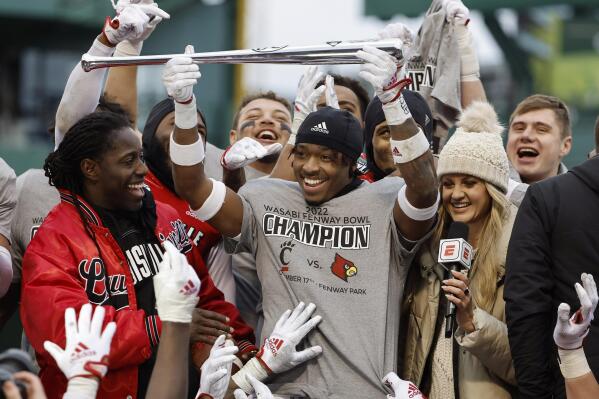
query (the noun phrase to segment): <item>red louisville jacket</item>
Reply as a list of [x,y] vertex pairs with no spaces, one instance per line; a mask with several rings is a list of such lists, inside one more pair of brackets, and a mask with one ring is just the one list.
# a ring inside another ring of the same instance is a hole
[[[242,320],[237,309],[231,304],[225,301],[223,295],[214,284],[210,277],[206,263],[209,251],[221,240],[221,233],[206,222],[200,220],[193,214],[188,203],[173,192],[158,179],[152,172],[148,171],[145,177],[145,183],[150,188],[155,200],[169,205],[177,211],[179,217],[187,227],[188,235],[194,246],[187,256],[202,282],[199,307],[226,315],[231,319],[230,325],[234,328],[233,336],[239,349],[238,355],[257,349],[254,345],[253,331]],[[203,344],[197,343],[194,349],[200,349]]]
[[[64,312],[67,307],[74,307],[77,311],[84,303],[101,304],[106,306],[105,322],[116,321],[117,330],[111,346],[109,372],[102,381],[97,398],[135,398],[137,391],[137,367],[151,356],[153,346],[158,344],[162,324],[157,316],[146,316],[144,311],[138,309],[133,281],[126,258],[116,241],[95,212],[82,198],[78,198],[82,215],[96,238],[96,244],[89,236],[74,204],[75,200],[71,195],[61,192],[61,202],[48,215],[28,247],[23,260],[22,292],[20,314],[25,332],[35,350],[40,368],[40,376],[49,399],[61,398],[66,389],[66,379],[51,357],[43,348],[43,341],[49,340],[65,347]],[[156,202],[156,224],[155,233],[160,242],[167,239],[184,253],[190,253],[192,244],[187,235],[185,226],[175,210],[168,205]],[[212,295],[218,309],[228,309],[231,313],[221,311],[244,326],[247,337],[241,337],[236,325],[234,335],[238,339],[249,339],[253,343],[253,333],[239,318],[237,310],[231,305],[227,307],[222,295],[214,286],[209,277],[198,275],[202,281],[200,294],[202,302],[210,301],[205,297]]]

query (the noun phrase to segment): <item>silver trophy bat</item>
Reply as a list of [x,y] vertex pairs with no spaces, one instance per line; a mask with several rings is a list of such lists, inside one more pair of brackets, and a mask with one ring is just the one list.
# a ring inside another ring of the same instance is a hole
[[[320,45],[298,46],[288,46],[290,45],[239,50],[196,53],[186,55],[199,64],[239,64],[254,63],[277,64],[324,65],[347,64],[359,64],[364,62],[355,56],[356,52],[366,46],[376,47],[387,52],[402,62],[403,56],[401,49],[401,40],[391,39],[383,40],[351,41],[331,41]],[[156,65],[165,64],[168,60],[182,54],[153,55],[122,57],[98,57],[84,54],[81,61],[82,67],[86,72],[100,68],[139,65]]]

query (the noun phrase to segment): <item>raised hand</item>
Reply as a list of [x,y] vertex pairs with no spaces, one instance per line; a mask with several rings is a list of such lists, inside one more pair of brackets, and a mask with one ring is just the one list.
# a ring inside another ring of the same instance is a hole
[[379,39],[400,39],[402,43],[402,48],[405,44],[405,46],[412,46],[414,39],[414,34],[408,27],[401,23],[394,23],[386,25],[384,29],[376,34]]
[[295,135],[308,114],[317,110],[317,104],[319,99],[324,92],[326,88],[324,85],[316,88],[317,83],[321,80],[323,76],[322,72],[319,71],[317,66],[309,66],[300,79],[294,105],[294,112],[292,124],[292,133],[288,141],[288,144],[293,145],[295,144]]
[[144,1],[139,1],[135,2],[131,0],[120,1],[116,4],[112,3],[117,13],[116,17],[111,19],[107,16],[103,32],[109,42],[115,45],[120,42],[126,40],[133,42],[137,42],[143,40],[149,36],[157,24],[164,19],[170,18],[169,14],[162,10],[154,3],[148,3]]
[[264,146],[254,139],[249,137],[244,137],[227,148],[221,157],[221,165],[228,170],[236,170],[242,168],[251,163],[266,156],[280,152],[282,148],[281,143],[275,143]]
[[190,101],[193,95],[193,87],[201,76],[198,65],[193,63],[193,59],[184,55],[186,54],[192,54],[194,50],[193,46],[189,45],[185,48],[185,54],[173,58],[166,63],[162,75],[162,79],[168,95],[173,98],[176,102],[183,103]]
[[187,261],[186,257],[178,251],[176,247],[168,241],[164,241],[163,245],[165,249],[163,260],[158,266],[159,272],[153,277],[153,281],[156,300],[156,306],[160,320],[165,321],[183,323],[190,323],[192,320],[192,313],[199,299],[198,295],[201,283],[196,273]]
[[582,347],[583,340],[589,332],[590,324],[593,319],[594,312],[599,300],[596,284],[592,275],[584,273],[581,276],[582,285],[576,282],[575,287],[581,306],[579,310],[570,317],[570,306],[566,303],[561,303],[558,308],[557,313],[557,320],[553,335],[556,345],[562,349],[574,349]]
[[359,75],[373,86],[376,94],[384,105],[398,99],[400,91],[410,82],[406,80],[400,80],[399,76],[402,66],[397,59],[384,51],[374,47],[366,46],[355,55],[365,61],[361,68]]
[[108,323],[102,332],[102,326],[106,310],[101,306],[97,306],[92,317],[92,304],[84,304],[81,308],[78,321],[73,308],[67,308],[65,312],[65,325],[66,345],[64,349],[50,341],[44,341],[44,349],[52,356],[68,380],[77,377],[94,377],[101,379],[105,376],[108,370],[108,356],[112,339],[117,325],[113,322]]
[[333,76],[327,75],[325,79],[325,97],[326,105],[333,108],[340,109],[338,98],[335,89],[335,85]]
[[463,4],[461,0],[444,0],[443,5],[446,15],[446,20],[451,23],[455,25],[457,24],[466,25],[468,24],[470,17],[470,13],[468,8]]

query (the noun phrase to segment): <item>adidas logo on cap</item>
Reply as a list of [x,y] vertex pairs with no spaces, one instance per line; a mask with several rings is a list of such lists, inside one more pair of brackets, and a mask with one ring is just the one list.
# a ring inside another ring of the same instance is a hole
[[322,122],[316,125],[311,128],[311,131],[324,133],[325,134],[329,134],[329,132],[326,125],[326,122]]

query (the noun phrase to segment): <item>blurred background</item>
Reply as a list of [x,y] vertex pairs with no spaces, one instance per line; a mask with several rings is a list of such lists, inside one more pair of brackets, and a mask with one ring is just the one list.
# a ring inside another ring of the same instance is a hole
[[[573,151],[564,161],[569,168],[583,161],[594,146],[593,125],[599,110],[599,0],[463,0],[473,12],[470,27],[473,31],[481,66],[481,76],[489,98],[505,123],[517,102],[533,93],[552,94],[566,101],[572,113],[574,126]],[[19,174],[30,168],[39,168],[53,145],[48,129],[52,122],[69,73],[101,30],[105,16],[114,14],[109,0],[0,0],[0,154]],[[297,45],[322,43],[326,41],[371,38],[389,22],[403,22],[417,32],[430,1],[422,0],[156,0],[171,16],[170,20],[162,22],[144,46],[143,54],[182,52],[186,43],[194,44],[197,52],[259,47],[283,44]],[[201,68],[203,77],[196,87],[196,95],[208,121],[209,140],[220,147],[226,147],[233,112],[242,95],[261,90],[273,90],[292,100],[303,66],[244,66],[206,65]],[[138,79],[140,130],[152,105],[166,96],[160,79],[161,67],[142,67]],[[19,328],[15,317],[0,341],[0,348],[18,345],[18,335],[8,331]],[[358,66],[330,68],[337,73],[357,76]]]

